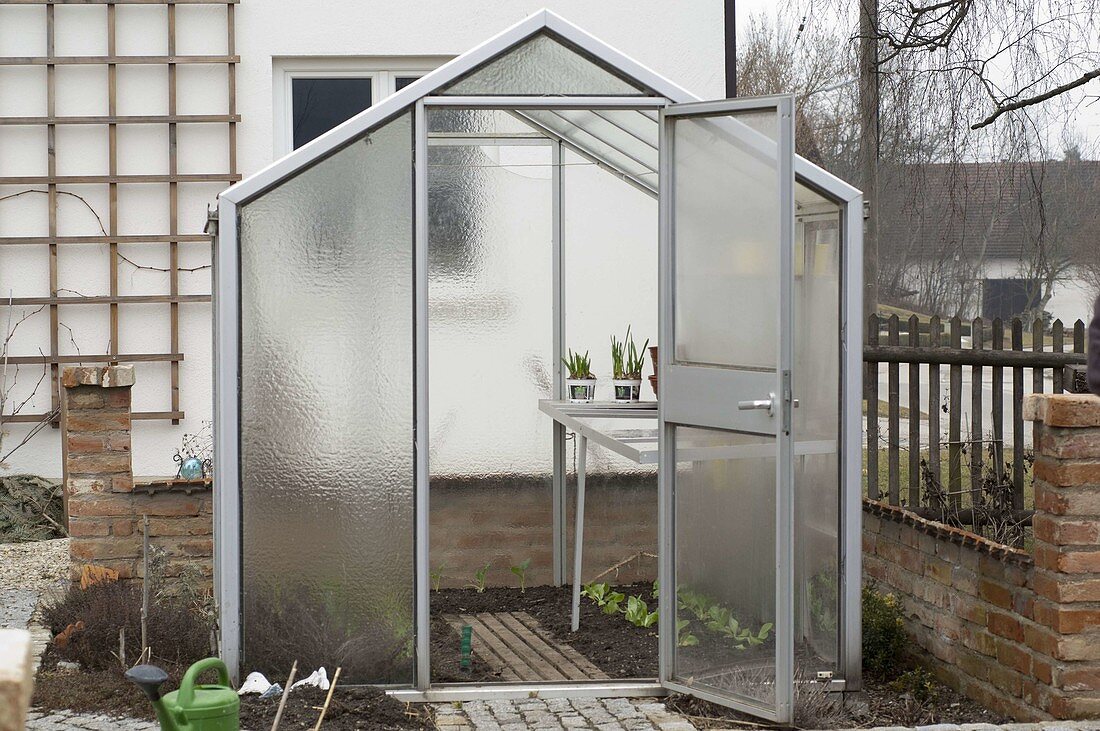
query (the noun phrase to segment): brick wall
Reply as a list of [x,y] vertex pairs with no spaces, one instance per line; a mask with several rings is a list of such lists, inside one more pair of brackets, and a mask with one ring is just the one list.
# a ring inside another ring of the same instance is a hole
[[131,459],[131,389],[135,380],[132,366],[115,366],[91,368],[65,368],[62,375],[62,422],[65,495],[73,579],[77,581],[85,564],[92,564],[114,569],[123,579],[141,576],[144,517],[148,516],[150,545],[164,550],[166,556],[162,572],[166,576],[177,576],[188,563],[199,566],[207,577],[212,576],[212,503],[209,483],[179,483],[171,481],[153,481],[135,484]]
[[1025,414],[1036,423],[1034,547],[1029,553],[998,544],[973,534],[919,518],[906,510],[864,500],[864,564],[866,577],[902,599],[910,633],[925,652],[919,654],[944,681],[988,707],[1021,720],[1088,718],[1100,715],[1100,537],[1100,398],[1074,395],[1031,396]]

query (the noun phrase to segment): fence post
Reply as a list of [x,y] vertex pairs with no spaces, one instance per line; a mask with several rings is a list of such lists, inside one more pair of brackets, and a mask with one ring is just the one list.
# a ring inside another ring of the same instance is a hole
[[[866,402],[867,446],[867,490],[869,499],[878,500],[880,496],[878,481],[878,411],[879,407],[878,386],[878,361],[867,361],[865,380],[867,398]],[[879,319],[876,313],[868,316],[866,335],[867,344],[874,346],[879,344]]]
[[[889,503],[896,506],[900,504],[900,400],[899,364],[892,360],[888,365],[888,481]],[[895,314],[888,319],[888,345],[899,346],[899,317]]]
[[[1013,367],[1013,508],[1019,510],[1024,508],[1024,444],[1023,421],[1023,367]],[[1014,318],[1012,322],[1011,345],[1013,351],[1023,351],[1022,321],[1018,318]]]
[[[909,417],[908,421],[909,441],[909,481],[907,501],[908,506],[914,508],[920,506],[920,473],[919,466],[921,449],[920,426],[921,406],[920,402],[919,373],[920,364],[916,362],[911,362],[908,367],[909,381]],[[908,321],[909,332],[908,341],[909,347],[918,348],[920,344],[919,329],[919,318],[915,315],[911,315]]]
[[[928,467],[931,474],[938,483],[942,483],[940,416],[941,412],[940,393],[940,367],[939,363],[931,362],[929,366],[929,454]],[[942,324],[939,316],[935,315],[930,318],[930,345],[934,348],[941,347]]]
[[[961,504],[961,457],[962,453],[961,434],[962,374],[962,365],[953,364],[949,366],[949,485],[950,502],[957,509]],[[957,350],[961,349],[961,319],[956,315],[950,320],[950,347]]]

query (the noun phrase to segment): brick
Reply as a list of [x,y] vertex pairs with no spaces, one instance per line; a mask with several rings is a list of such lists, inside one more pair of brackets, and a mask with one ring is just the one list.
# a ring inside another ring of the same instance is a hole
[[149,530],[150,536],[179,536],[212,535],[212,520],[208,517],[182,517],[180,518],[151,518],[149,522]]
[[1094,428],[1062,428],[1046,426],[1041,431],[1038,450],[1040,454],[1060,458],[1076,459],[1089,458],[1100,458],[1100,429]]
[[124,430],[129,430],[131,426],[131,419],[128,411],[115,411],[99,410],[75,411],[69,410],[66,415],[64,428],[69,432],[104,432]]
[[81,495],[106,492],[108,489],[108,484],[105,480],[96,478],[69,478],[66,483],[66,488],[69,496]]
[[1069,578],[1073,575],[1056,574],[1045,571],[1038,571],[1035,576],[1034,583],[1036,594],[1058,603],[1087,602],[1100,602],[1100,578]]
[[134,534],[135,521],[128,519],[116,520],[111,522],[111,535],[121,537],[127,537]]
[[1033,518],[1033,529],[1036,540],[1055,545],[1094,545],[1100,542],[1100,521],[1075,519],[1055,516],[1037,512]]
[[131,434],[128,432],[117,432],[109,435],[107,439],[107,448],[112,451],[124,451],[129,452],[131,449]]
[[104,368],[100,367],[65,367],[62,371],[62,384],[66,389],[77,388],[81,386],[100,386],[102,382]]
[[1100,573],[1100,550],[1075,550],[1071,548],[1060,550],[1049,545],[1037,542],[1034,551],[1036,559],[1036,565],[1045,570],[1069,574],[1094,573]]
[[989,671],[989,682],[995,687],[1013,696],[1017,697],[1021,694],[1022,676],[1016,671],[1006,667],[994,664]]
[[990,658],[971,652],[963,651],[958,654],[957,666],[967,675],[973,678],[984,680],[988,678],[989,669],[995,664]]
[[111,537],[105,538],[91,538],[73,539],[70,544],[70,555],[75,559],[83,560],[95,563],[102,559],[113,559],[137,557],[141,555],[141,542],[135,538],[122,539]]
[[1018,618],[1006,613],[990,611],[988,615],[987,622],[987,627],[991,633],[997,636],[1020,642],[1024,642],[1024,635],[1023,628]]
[[978,597],[998,607],[1005,609],[1011,609],[1013,605],[1013,599],[1011,590],[1000,584],[981,577],[979,580]]
[[109,535],[110,531],[110,522],[95,519],[87,520],[75,518],[70,518],[69,525],[69,536],[74,538],[91,537],[101,537]]
[[1100,699],[1093,695],[1079,696],[1066,696],[1059,694],[1052,694],[1051,703],[1049,711],[1055,718],[1067,720],[1076,719],[1087,720],[1097,718],[1100,714]]
[[105,390],[105,405],[109,408],[121,408],[130,409],[132,401],[132,395],[130,389],[124,388],[112,388]]
[[97,454],[103,452],[107,447],[107,438],[101,435],[76,432],[68,434],[66,441],[69,456],[80,455]]
[[1100,485],[1100,461],[1079,461],[1061,460],[1043,455],[1036,458],[1033,467],[1034,478],[1050,485],[1058,487],[1088,485]]
[[199,516],[202,506],[202,501],[195,496],[175,493],[159,493],[146,500],[141,500],[137,506],[137,514],[146,514],[151,517],[156,516]]
[[1054,677],[1054,683],[1055,687],[1068,691],[1100,690],[1100,667],[1092,666],[1081,666],[1077,664],[1056,670]]
[[953,567],[951,581],[952,586],[959,592],[971,596],[977,596],[978,592],[978,577],[974,572],[957,565]]
[[74,456],[70,454],[66,464],[71,474],[96,474],[129,472],[131,468],[131,458],[129,453],[108,453],[104,453]]
[[939,583],[949,586],[952,585],[953,566],[949,563],[943,560],[932,557],[925,558],[924,575]]
[[67,408],[74,409],[94,409],[103,408],[105,403],[104,397],[102,389],[94,388],[85,388],[77,387],[66,392],[66,402]]
[[1035,481],[1035,506],[1037,510],[1057,515],[1092,516],[1100,515],[1100,488],[1085,486],[1056,487],[1042,481]]
[[1053,665],[1047,660],[1040,657],[1033,657],[1032,660],[1031,674],[1041,683],[1047,685],[1051,685],[1053,678]]
[[1024,410],[1024,418],[1033,421],[1042,421],[1046,427],[1100,427],[1100,399],[1089,394],[1033,394],[1025,397]]
[[997,660],[1003,665],[1023,674],[1029,674],[1031,671],[1031,654],[1019,645],[1002,640],[997,642]]
[[106,495],[76,495],[69,498],[69,513],[71,517],[78,516],[90,517],[99,516],[130,516],[134,515],[132,502],[127,495],[104,494]]
[[134,487],[134,480],[131,472],[125,473],[117,473],[111,476],[111,490],[114,492],[132,492]]

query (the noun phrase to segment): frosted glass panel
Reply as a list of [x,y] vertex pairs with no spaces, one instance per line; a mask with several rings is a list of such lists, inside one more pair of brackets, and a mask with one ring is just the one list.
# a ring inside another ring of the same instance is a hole
[[452,95],[589,95],[643,95],[649,92],[606,69],[593,60],[547,34],[540,33],[500,56],[484,64],[446,88],[442,93]]
[[242,667],[282,677],[296,658],[301,668],[342,666],[349,683],[409,683],[413,680],[414,599],[413,322],[412,121],[407,113],[241,208],[240,228],[241,302],[241,439],[243,642]]
[[[839,460],[838,456],[840,388],[840,207],[798,184],[794,258],[795,359],[793,381],[800,404],[793,414],[795,509],[795,601],[796,659],[800,671],[812,677],[817,670],[837,670],[839,587]],[[797,445],[811,442],[817,445],[815,454],[805,454]]]
[[675,452],[675,572],[678,603],[677,618],[680,629],[674,657],[673,677],[680,683],[733,695],[766,708],[774,708],[776,668],[775,620],[776,524],[776,467],[774,438],[676,426],[673,439]]
[[677,362],[748,368],[774,368],[777,360],[777,328],[780,236],[779,177],[774,140],[758,131],[774,127],[775,112],[753,112],[719,117],[678,119],[673,125],[673,166],[676,172],[673,197],[675,293],[674,300],[674,358]]

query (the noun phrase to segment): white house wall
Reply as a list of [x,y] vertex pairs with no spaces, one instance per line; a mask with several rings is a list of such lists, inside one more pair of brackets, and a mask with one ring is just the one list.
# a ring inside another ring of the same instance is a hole
[[[724,95],[722,0],[694,0],[688,9],[656,0],[585,2],[578,0],[480,0],[475,3],[337,0],[327,3],[243,0],[236,9],[236,52],[242,57],[237,71],[238,170],[246,176],[272,161],[275,147],[275,68],[294,58],[356,57],[368,64],[384,64],[402,57],[453,57],[545,6],[705,99]],[[139,476],[174,473],[172,456],[184,433],[194,432],[211,418],[211,310],[208,304],[180,304],[180,341],[186,358],[180,365],[181,407],[188,417],[177,427],[166,421],[137,421],[133,435],[134,469]],[[106,6],[56,5],[56,53],[60,55],[102,55],[106,53]],[[56,73],[58,115],[107,115],[106,66],[58,66]],[[0,246],[0,297],[48,296],[48,260],[45,246]],[[166,53],[166,6],[118,5],[116,53],[157,55]],[[179,65],[177,81],[179,114],[228,113],[228,89],[225,66]],[[123,235],[168,231],[168,185],[119,186],[118,231]],[[58,175],[107,174],[107,128],[59,126],[57,134]],[[177,54],[225,54],[226,14],[224,6],[177,5]],[[168,165],[167,126],[118,126],[118,173],[165,173]],[[108,294],[108,245],[59,246],[59,288],[87,295]],[[118,66],[118,114],[164,114],[167,110],[166,67]],[[179,173],[206,173],[229,169],[225,125],[179,125]],[[120,307],[120,352],[168,352],[168,304]],[[0,5],[0,56],[45,55],[44,6]],[[46,175],[46,128],[0,126],[0,175]],[[0,116],[45,115],[45,67],[0,67]],[[63,329],[58,343],[61,354],[104,352],[109,340],[108,306],[61,306],[59,319],[73,330],[72,342]],[[58,205],[58,235],[98,235],[108,216],[107,185],[62,186],[83,197],[96,215],[77,199],[62,195]],[[47,196],[35,193],[0,202],[0,236],[46,235]],[[10,459],[12,471],[56,477],[61,473],[59,431],[48,428]],[[134,410],[168,410],[169,364],[139,364]],[[180,233],[199,232],[221,185],[180,184]],[[169,275],[121,264],[119,272],[119,294],[165,294]],[[31,356],[49,344],[49,316],[44,309],[22,325],[10,351]],[[168,245],[119,245],[119,253],[142,265],[162,268],[168,263]],[[619,237],[650,243],[656,231],[651,216],[640,216],[616,222]],[[180,243],[180,268],[203,267],[211,262],[208,244]],[[210,270],[204,268],[180,275],[180,294],[209,294]],[[43,387],[24,411],[48,411],[49,392]],[[25,366],[20,371],[21,388],[29,389],[41,371]],[[7,439],[17,441],[26,433],[26,425],[14,424]],[[585,197],[586,176],[578,176],[576,195]],[[1,197],[31,186],[0,186]],[[15,319],[34,308],[16,308]]]

